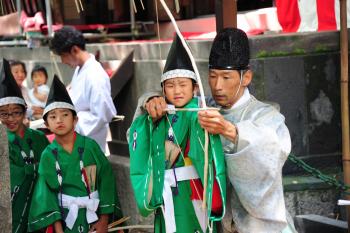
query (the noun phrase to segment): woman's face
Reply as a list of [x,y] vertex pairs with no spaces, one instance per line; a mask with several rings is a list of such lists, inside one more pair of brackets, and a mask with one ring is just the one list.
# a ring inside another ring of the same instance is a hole
[[15,79],[18,86],[22,86],[22,84],[26,77],[26,74],[24,68],[21,64],[17,64],[19,65],[15,65],[11,66],[11,72]]

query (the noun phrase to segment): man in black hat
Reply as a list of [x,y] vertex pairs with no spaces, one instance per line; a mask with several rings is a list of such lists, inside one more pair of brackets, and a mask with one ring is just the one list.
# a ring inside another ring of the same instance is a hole
[[[212,134],[220,134],[226,159],[227,173],[233,188],[231,199],[232,215],[235,231],[241,233],[260,233],[265,232],[274,233],[295,231],[292,221],[288,217],[284,201],[282,179],[282,168],[291,149],[291,141],[288,129],[284,122],[285,118],[272,106],[258,101],[249,93],[248,86],[252,80],[253,74],[249,67],[249,44],[247,36],[241,29],[227,28],[219,32],[214,40],[209,59],[209,83],[213,97],[207,99],[208,105],[220,108],[220,111],[208,110],[198,112],[198,118],[202,127]],[[144,101],[144,107],[153,118],[162,117],[165,102],[163,98],[148,95],[148,100]]]

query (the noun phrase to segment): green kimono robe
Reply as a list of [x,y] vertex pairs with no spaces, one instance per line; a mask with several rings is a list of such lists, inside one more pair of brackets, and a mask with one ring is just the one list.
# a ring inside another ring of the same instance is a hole
[[[26,127],[23,139],[11,131],[7,131],[9,146],[10,173],[11,185],[12,215],[12,232],[15,233],[27,232],[28,215],[32,196],[37,177],[38,166],[42,152],[49,143],[46,137],[42,132],[27,128]],[[30,159],[31,151],[32,151],[34,158]]]
[[[98,208],[96,211],[96,215],[109,214],[111,218],[116,219],[122,217],[119,201],[117,196],[115,180],[111,165],[97,143],[93,140],[77,133],[73,150],[71,154],[66,151],[54,140],[46,149],[43,153],[39,168],[39,178],[33,196],[29,217],[29,232],[44,228],[61,219],[64,227],[66,218],[69,212],[68,208],[62,208],[62,204],[59,200],[62,196],[61,194],[68,195],[72,197],[87,197],[89,193],[98,192],[99,198]],[[77,217],[71,230],[66,226],[63,232],[88,232],[90,228],[86,218],[87,208],[79,208]],[[82,158],[84,168],[87,178],[88,187],[84,184],[80,167],[80,158]],[[58,162],[62,179],[62,187],[59,183],[56,167],[56,161]]]
[[[130,171],[131,181],[139,211],[141,215],[146,216],[155,211],[155,232],[166,232],[163,213],[161,208],[164,203],[163,196],[166,169],[179,168],[187,165],[187,159],[183,154],[185,154],[185,149],[189,147],[186,151],[188,158],[190,158],[190,164],[194,166],[201,181],[203,181],[204,175],[204,151],[202,145],[204,146],[204,130],[200,127],[197,117],[197,112],[180,111],[175,114],[169,114],[154,124],[148,115],[142,115],[135,119],[130,128],[129,140],[130,162]],[[220,138],[218,135],[209,135],[209,163],[207,197],[207,215],[211,221],[218,221],[222,219],[225,213],[226,186],[225,163]],[[177,187],[172,189],[173,195],[174,213],[176,225],[176,232],[183,233],[203,232],[197,219],[191,199],[192,192],[190,180],[176,182]],[[214,215],[211,210],[213,184],[215,179],[219,187],[221,200],[223,204],[221,212]],[[169,140],[172,141],[181,148],[182,154],[180,153],[176,159],[172,158],[171,152],[167,146]],[[197,99],[192,99],[184,108],[198,108]],[[169,128],[171,123],[172,129]]]

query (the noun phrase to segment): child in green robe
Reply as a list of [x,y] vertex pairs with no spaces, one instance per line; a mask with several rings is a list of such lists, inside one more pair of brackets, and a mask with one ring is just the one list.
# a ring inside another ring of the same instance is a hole
[[7,127],[7,133],[9,145],[11,194],[12,210],[12,233],[23,233],[27,232],[27,226],[29,209],[32,196],[37,178],[38,163],[42,152],[49,143],[47,139],[43,133],[26,127],[23,123],[26,111],[26,104],[20,90],[11,73],[8,61],[3,58],[0,80],[0,122]]
[[55,140],[44,150],[39,167],[39,179],[34,192],[29,219],[29,231],[34,231],[52,225],[56,233],[69,232],[107,232],[107,228],[109,217],[121,217],[120,207],[116,193],[115,179],[113,174],[112,167],[97,143],[94,140],[79,134],[74,131],[75,126],[78,120],[75,109],[63,83],[55,75],[50,91],[44,112],[44,118],[46,126],[55,134]]
[[[203,208],[204,152],[204,131],[199,125],[196,111],[176,111],[167,114],[160,119],[153,119],[147,114],[137,117],[132,124],[129,131],[130,171],[131,181],[139,211],[144,217],[155,212],[155,220],[154,225],[156,233],[171,232],[186,233],[216,231],[211,222],[221,220],[225,212],[225,203],[226,187],[224,158],[219,136],[210,135],[208,181],[206,209]],[[163,92],[168,103],[181,110],[199,109],[198,99],[193,97],[197,89],[196,76],[189,58],[178,37],[175,37],[166,62],[161,81]]]

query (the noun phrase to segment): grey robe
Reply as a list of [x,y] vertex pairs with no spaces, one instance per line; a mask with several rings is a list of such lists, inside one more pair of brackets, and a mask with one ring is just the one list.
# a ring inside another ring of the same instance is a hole
[[[250,98],[236,108],[226,110],[221,108],[220,112],[225,119],[236,125],[238,132],[238,138],[235,144],[223,137],[221,137],[227,165],[227,175],[233,187],[233,194],[231,198],[232,215],[235,226],[240,233],[278,233],[283,231],[287,227],[286,210],[284,200],[282,180],[282,168],[291,150],[291,141],[288,129],[284,122],[285,118],[276,108],[271,105],[258,101],[255,97],[250,95]],[[210,98],[208,103],[212,106],[216,106],[215,102]]]

